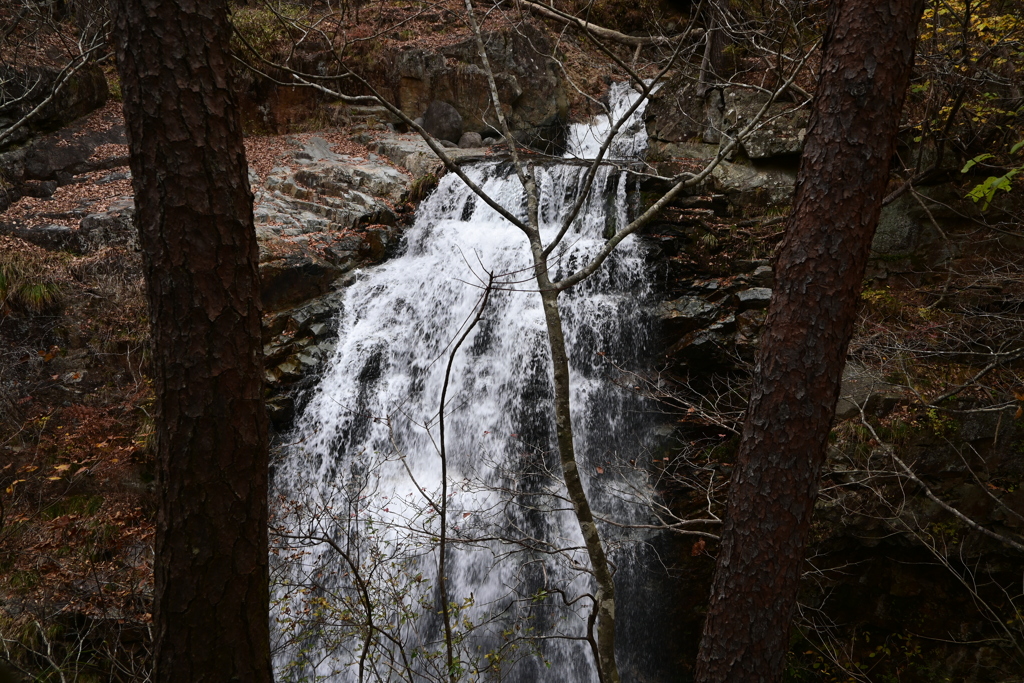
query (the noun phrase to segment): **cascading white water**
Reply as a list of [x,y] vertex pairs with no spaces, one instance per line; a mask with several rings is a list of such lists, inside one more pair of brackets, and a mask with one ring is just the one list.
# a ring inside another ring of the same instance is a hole
[[[481,319],[454,358],[445,409],[447,464],[447,592],[455,612],[456,650],[463,672],[502,670],[505,681],[538,681],[548,669],[563,681],[587,683],[597,680],[588,643],[582,641],[590,601],[575,599],[591,590],[578,524],[564,495],[554,449],[549,350],[526,237],[449,174],[419,209],[402,255],[363,273],[347,290],[341,313],[338,348],[297,423],[292,446],[274,474],[282,500],[279,516],[292,527],[291,551],[283,551],[275,609],[278,649],[275,659],[280,679],[309,677],[340,681],[359,680],[359,671],[373,668],[385,680],[428,680],[446,678],[437,563],[442,482],[437,420],[442,386],[452,344],[473,316],[490,272],[496,283]],[[599,513],[624,521],[644,517],[643,509],[620,491],[629,485],[616,471],[643,449],[643,401],[614,383],[615,365],[634,366],[648,342],[641,304],[650,290],[641,245],[628,238],[596,274],[559,298],[571,357],[575,439],[589,495]],[[603,244],[605,234],[627,222],[628,174],[606,165],[598,173],[588,199],[558,253],[555,277],[562,277],[582,266]],[[550,241],[579,192],[587,169],[577,164],[552,164],[537,168],[543,238]],[[509,163],[485,162],[466,169],[467,175],[510,212],[525,215],[525,194]],[[633,158],[646,147],[640,108],[611,147],[611,158]],[[585,129],[573,126],[569,154],[586,158],[610,128],[607,116]],[[610,94],[613,116],[623,113],[637,93],[618,83]],[[630,555],[623,549],[615,556],[625,574]]]
[[[608,94],[608,113],[598,115],[592,122],[571,124],[568,129],[566,158],[595,159],[607,138],[613,123],[622,119],[639,97],[629,82],[611,83]],[[642,115],[646,107],[646,102],[640,104],[636,112],[625,121],[611,143],[605,157],[611,159],[635,159],[641,157],[647,149],[647,137]]]

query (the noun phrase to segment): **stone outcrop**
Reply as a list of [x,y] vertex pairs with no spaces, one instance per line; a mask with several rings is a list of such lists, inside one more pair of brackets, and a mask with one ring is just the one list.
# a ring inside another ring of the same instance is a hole
[[[416,179],[431,173],[435,174],[441,171],[443,166],[439,158],[418,134],[387,134],[379,137],[369,145],[379,154],[387,158],[396,165],[406,169]],[[477,148],[450,148],[445,151],[453,160],[460,162],[482,158],[485,150]]]
[[[645,116],[650,148],[648,157],[663,175],[672,175],[694,161],[705,162],[712,159],[752,121],[769,100],[768,93],[746,87],[734,86],[710,90],[702,96],[698,96],[696,76],[687,69],[674,75],[652,97]],[[810,109],[791,102],[777,101],[768,106],[759,125],[725,156],[706,183],[706,188],[725,197],[728,202],[739,209],[784,206],[790,203],[795,184],[797,159],[802,149]]]
[[87,130],[85,121],[81,120],[52,134],[36,138],[19,147],[0,154],[0,212],[23,195],[44,198],[51,196],[58,186],[70,183],[77,174],[127,165],[127,157],[98,160],[91,157],[99,145],[126,143],[123,124],[97,130]]
[[[12,148],[40,133],[56,130],[100,107],[106,102],[109,94],[106,79],[99,65],[91,64],[79,69],[46,105],[17,131],[0,144],[0,151]],[[55,67],[32,66],[20,70],[10,67],[0,68],[0,82],[4,83],[5,93],[9,99],[25,98],[16,105],[0,113],[0,130],[4,130],[21,119],[49,96],[61,78],[62,70]]]
[[303,150],[293,155],[292,164],[274,169],[256,190],[254,213],[260,249],[261,294],[266,314],[264,336],[270,415],[276,427],[286,428],[294,416],[296,392],[314,376],[328,356],[340,297],[337,287],[345,275],[360,266],[375,263],[387,257],[400,244],[400,224],[406,215],[405,199],[413,179],[370,153],[366,159],[334,154],[327,142],[315,137],[305,142]]
[[[747,135],[740,144],[741,151],[751,160],[763,160],[781,156],[799,155],[802,151],[810,110],[808,106],[800,106],[793,102],[777,101],[769,105],[757,127]],[[769,100],[769,95],[762,91],[730,86],[723,91],[721,126],[721,141],[729,141],[748,125]]]
[[763,260],[735,265],[740,274],[727,277],[698,277],[674,284],[674,290],[683,294],[655,305],[652,314],[659,324],[665,361],[675,368],[696,367],[708,369],[727,367],[734,363],[736,357],[751,358],[759,342],[760,332],[771,296],[772,268]]
[[[522,143],[539,148],[560,148],[564,143],[564,128],[568,118],[568,100],[560,71],[554,58],[551,39],[542,31],[524,23],[518,31],[498,31],[485,34],[485,44],[489,61],[494,71],[500,99],[511,128]],[[434,100],[450,103],[461,116],[464,130],[485,135],[499,128],[490,99],[490,87],[478,56],[476,40],[470,39],[436,50],[413,47],[404,48],[394,56],[385,92],[409,118],[421,117]]]
[[674,73],[652,96],[645,112],[645,118],[651,151],[657,155],[672,155],[664,147],[673,144],[705,143],[717,145],[720,139],[718,134],[721,118],[720,93],[714,90],[707,96],[698,95],[695,75],[688,69]]
[[[652,154],[657,157],[687,156],[693,144],[723,145],[730,141],[752,121],[769,100],[770,95],[764,91],[736,85],[711,89],[700,95],[696,75],[690,70],[683,70],[674,75],[652,95],[645,117]],[[798,155],[802,149],[809,113],[809,107],[780,99],[768,106],[757,128],[749,133],[729,158],[734,159],[738,153],[750,160],[760,161],[782,156]]]
[[279,429],[287,428],[295,417],[297,393],[313,381],[333,351],[337,334],[337,317],[341,309],[343,291],[333,289],[326,294],[308,301],[297,307],[267,315],[263,326],[266,379],[268,387],[267,407],[272,424]]
[[404,200],[412,178],[379,160],[345,157],[332,153],[324,141],[313,137],[295,157],[296,166],[275,168],[256,192],[254,215],[261,247],[260,264],[264,305],[267,310],[281,310],[326,293],[338,277],[364,263],[380,260],[397,244],[399,215],[394,207]]
[[782,166],[721,161],[712,172],[709,185],[717,192],[723,194],[732,205],[739,207],[766,207],[788,205],[794,192],[796,177],[795,169]]

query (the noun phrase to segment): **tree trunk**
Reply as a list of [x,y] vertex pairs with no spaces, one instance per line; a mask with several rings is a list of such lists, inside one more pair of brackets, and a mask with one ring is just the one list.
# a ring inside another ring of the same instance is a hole
[[559,457],[567,492],[579,524],[597,588],[594,596],[596,619],[596,634],[588,632],[588,639],[593,649],[600,683],[620,683],[620,677],[615,658],[615,637],[616,633],[615,612],[616,602],[614,580],[594,516],[582,480],[575,451],[571,414],[571,391],[568,355],[557,298],[560,293],[552,287],[547,274],[547,264],[538,257],[539,245],[535,245],[535,274],[540,290],[552,360],[554,387],[554,406]]
[[696,679],[699,683],[771,681],[781,680],[813,506],[855,317],[861,284],[887,181],[903,99],[911,69],[916,30],[923,0],[838,0],[831,6],[818,89],[798,178],[794,208],[776,268],[776,285],[755,370],[755,380],[732,481],[709,610],[697,662]]
[[115,32],[139,228],[152,327],[159,504],[155,554],[155,681],[268,682],[272,679],[269,649],[267,520],[268,430],[263,394],[258,257],[242,132],[234,95],[230,87],[229,22],[226,1],[117,0]]
[[706,8],[706,21],[705,48],[700,70],[697,92],[699,97],[705,97],[718,81],[722,80],[724,69],[725,55],[724,51],[725,43],[725,37],[720,18],[722,13],[717,5],[717,0],[712,0]]

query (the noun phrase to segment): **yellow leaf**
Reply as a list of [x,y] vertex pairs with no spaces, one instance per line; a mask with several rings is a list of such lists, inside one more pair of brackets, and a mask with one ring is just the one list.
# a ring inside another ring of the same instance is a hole
[[54,467],[55,471],[64,471],[70,468],[70,464],[62,464]]

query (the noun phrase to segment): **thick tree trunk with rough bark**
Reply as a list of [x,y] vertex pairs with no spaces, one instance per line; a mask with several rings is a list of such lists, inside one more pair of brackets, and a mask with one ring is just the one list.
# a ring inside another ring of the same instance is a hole
[[859,292],[888,177],[903,99],[908,83],[922,0],[836,0],[831,8],[818,89],[798,178],[794,209],[776,268],[776,285],[755,370],[755,380],[733,477],[707,620],[698,658],[696,680],[700,683],[772,682],[781,680],[803,561],[806,539],[849,342],[854,326]]
[[268,424],[264,407],[257,247],[240,119],[230,85],[229,22],[226,1],[117,0],[116,39],[135,197],[152,324],[159,497],[155,566],[155,680],[161,682],[269,682],[272,677],[269,651],[267,517]]

